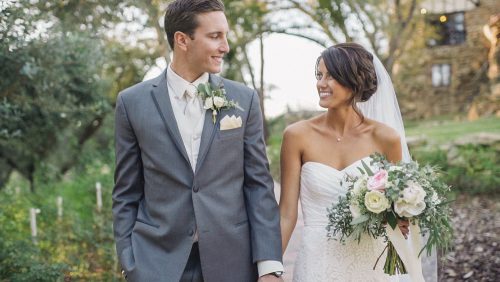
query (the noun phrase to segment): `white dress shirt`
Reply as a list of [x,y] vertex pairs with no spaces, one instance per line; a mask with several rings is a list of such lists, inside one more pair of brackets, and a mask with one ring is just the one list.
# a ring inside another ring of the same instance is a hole
[[[204,121],[205,111],[206,111],[202,106],[201,98],[195,94],[197,86],[201,83],[207,83],[209,78],[208,73],[205,73],[191,83],[187,81],[174,72],[169,65],[167,72],[167,79],[168,91],[174,114],[191,166],[194,172],[196,167]],[[199,114],[195,118],[198,120],[192,120],[194,117],[186,115],[184,111],[188,102],[185,96],[188,95],[186,91],[194,92],[193,102],[199,106]],[[187,126],[191,124],[195,124],[195,127]]]
[[[205,73],[191,83],[187,81],[173,71],[170,64],[167,69],[167,84],[169,96],[172,106],[174,115],[193,171],[194,173],[198,157],[202,131],[204,122],[205,112],[206,111],[203,107],[203,102],[196,94],[193,99],[197,99],[194,102],[199,104],[199,108],[201,116],[198,121],[193,121],[191,116],[184,115],[187,102],[185,96],[186,90],[190,91],[194,91],[200,83],[207,83],[209,78],[208,73]],[[282,263],[278,261],[267,260],[257,262],[259,277],[270,273],[284,270]],[[198,241],[198,233],[196,229],[194,241]],[[197,124],[193,128],[187,125],[189,124]]]

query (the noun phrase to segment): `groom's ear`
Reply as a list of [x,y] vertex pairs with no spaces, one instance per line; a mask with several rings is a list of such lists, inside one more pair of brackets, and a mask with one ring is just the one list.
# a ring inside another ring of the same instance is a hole
[[188,50],[187,49],[187,43],[189,39],[190,41],[190,36],[187,34],[180,31],[178,31],[174,33],[174,46],[177,46],[174,48],[178,48],[184,51]]

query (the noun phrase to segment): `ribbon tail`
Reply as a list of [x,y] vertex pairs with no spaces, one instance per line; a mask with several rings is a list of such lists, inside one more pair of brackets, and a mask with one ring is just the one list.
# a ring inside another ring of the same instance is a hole
[[415,225],[411,225],[411,229],[409,234],[409,238],[410,242],[405,239],[398,227],[393,229],[387,224],[386,230],[387,236],[394,246],[398,254],[401,258],[411,279],[412,282],[425,282],[422,271],[421,259],[418,255],[420,251],[421,242],[420,229],[417,222]]

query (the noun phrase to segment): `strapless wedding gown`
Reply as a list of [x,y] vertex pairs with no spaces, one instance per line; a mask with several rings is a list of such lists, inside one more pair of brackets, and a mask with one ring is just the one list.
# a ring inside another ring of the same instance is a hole
[[357,241],[349,238],[345,245],[333,239],[328,240],[326,228],[328,223],[327,208],[338,202],[338,197],[346,195],[346,188],[341,186],[340,183],[345,174],[354,175],[361,175],[357,168],[362,166],[361,160],[370,166],[370,157],[366,157],[353,163],[347,167],[341,170],[316,162],[308,162],[303,164],[301,172],[300,197],[304,223],[302,241],[294,267],[293,281],[297,282],[356,281],[394,281],[390,276],[383,273],[383,267],[385,260],[385,254],[380,258],[376,270],[372,269],[378,257],[382,252],[385,246],[383,239],[376,240],[367,235],[361,238],[359,245]]

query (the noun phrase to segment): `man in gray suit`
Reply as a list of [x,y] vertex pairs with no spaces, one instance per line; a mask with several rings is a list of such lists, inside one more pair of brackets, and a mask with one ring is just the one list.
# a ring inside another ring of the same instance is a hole
[[[219,282],[281,281],[282,265],[279,213],[273,191],[273,182],[269,172],[263,137],[261,112],[257,93],[241,84],[213,75],[221,71],[222,58],[230,50],[227,41],[228,24],[224,14],[224,5],[218,0],[176,0],[168,6],[165,19],[165,29],[173,54],[172,62],[160,76],[133,86],[121,92],[117,98],[115,119],[116,159],[115,184],[113,195],[114,232],[117,252],[125,277],[130,281],[196,281]],[[226,101],[235,101],[239,107],[215,107],[216,100],[204,101],[196,92],[196,86],[206,82],[216,89],[223,86]]]

